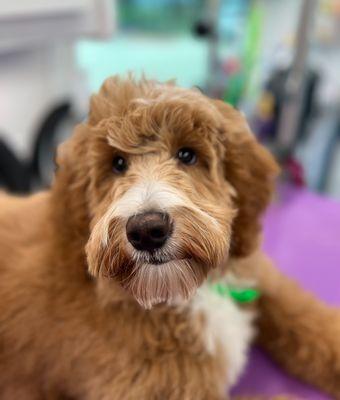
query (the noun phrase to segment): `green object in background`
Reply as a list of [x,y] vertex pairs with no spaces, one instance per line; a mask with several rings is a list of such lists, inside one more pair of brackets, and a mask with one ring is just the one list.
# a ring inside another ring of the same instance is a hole
[[220,296],[224,298],[233,298],[237,302],[243,304],[252,302],[256,300],[261,296],[259,290],[252,288],[237,288],[231,287],[225,283],[218,282],[210,284],[210,288],[216,293]]
[[245,82],[246,80],[243,72],[242,71],[238,73],[229,78],[228,83],[227,89],[224,95],[224,101],[234,106],[237,106],[243,94],[244,90]]
[[251,77],[255,67],[260,52],[260,48],[262,32],[262,28],[264,21],[264,11],[262,6],[253,1],[249,11],[249,14],[246,26],[246,31],[244,43],[244,47],[242,51],[241,60],[241,71],[240,71],[229,77],[227,88],[223,97],[224,101],[233,105],[233,106],[237,106],[247,90],[248,92],[249,90],[251,82]]

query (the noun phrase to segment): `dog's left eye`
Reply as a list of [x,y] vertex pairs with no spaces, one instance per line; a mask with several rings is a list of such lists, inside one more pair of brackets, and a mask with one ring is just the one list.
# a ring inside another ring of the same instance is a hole
[[127,162],[124,157],[120,156],[116,156],[113,160],[112,167],[114,172],[120,174],[126,171],[128,167]]
[[194,164],[197,160],[197,156],[194,150],[190,148],[186,148],[186,147],[178,150],[177,154],[177,158],[183,163],[189,165],[190,165]]

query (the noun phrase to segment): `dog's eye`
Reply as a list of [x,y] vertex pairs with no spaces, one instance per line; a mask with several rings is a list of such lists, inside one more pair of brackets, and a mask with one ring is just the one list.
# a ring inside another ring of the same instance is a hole
[[177,158],[183,163],[188,165],[192,165],[193,164],[197,161],[197,157],[195,152],[193,149],[184,147],[178,150],[177,154]]
[[126,160],[121,156],[115,156],[113,160],[112,166],[115,173],[120,174],[126,171],[128,166]]

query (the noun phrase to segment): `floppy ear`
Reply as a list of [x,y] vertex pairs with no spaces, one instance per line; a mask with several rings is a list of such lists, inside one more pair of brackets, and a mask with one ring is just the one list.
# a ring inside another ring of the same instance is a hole
[[57,170],[52,187],[54,208],[59,215],[58,219],[61,225],[60,230],[77,231],[88,229],[89,219],[88,215],[87,194],[87,190],[89,178],[89,172],[86,163],[87,142],[88,134],[87,127],[83,124],[79,124],[75,129],[71,137],[58,147],[56,156]]
[[229,105],[219,100],[213,102],[223,116],[222,129],[222,139],[224,147],[224,166],[225,178],[232,185],[236,192],[236,196],[234,202],[237,209],[237,215],[233,223],[233,231],[230,251],[232,256],[241,257],[246,256],[255,250],[259,243],[259,239],[261,228],[260,217],[270,201],[274,186],[274,180],[279,172],[279,168],[273,157],[264,146],[258,143],[254,135],[252,134],[246,121],[242,114]]

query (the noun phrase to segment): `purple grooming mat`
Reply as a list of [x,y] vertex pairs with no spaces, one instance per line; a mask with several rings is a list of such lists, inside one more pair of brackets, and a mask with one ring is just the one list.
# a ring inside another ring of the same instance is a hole
[[[264,219],[264,249],[273,259],[281,270],[298,281],[306,289],[314,293],[320,298],[331,305],[340,305],[340,203],[310,192],[304,189],[285,186],[280,188],[278,197],[274,203],[269,209]],[[253,349],[247,368],[240,381],[233,391],[233,394],[264,395],[270,397],[274,395],[283,394],[291,395],[299,399],[318,400],[325,400],[329,397],[287,375],[264,354],[258,349]]]

